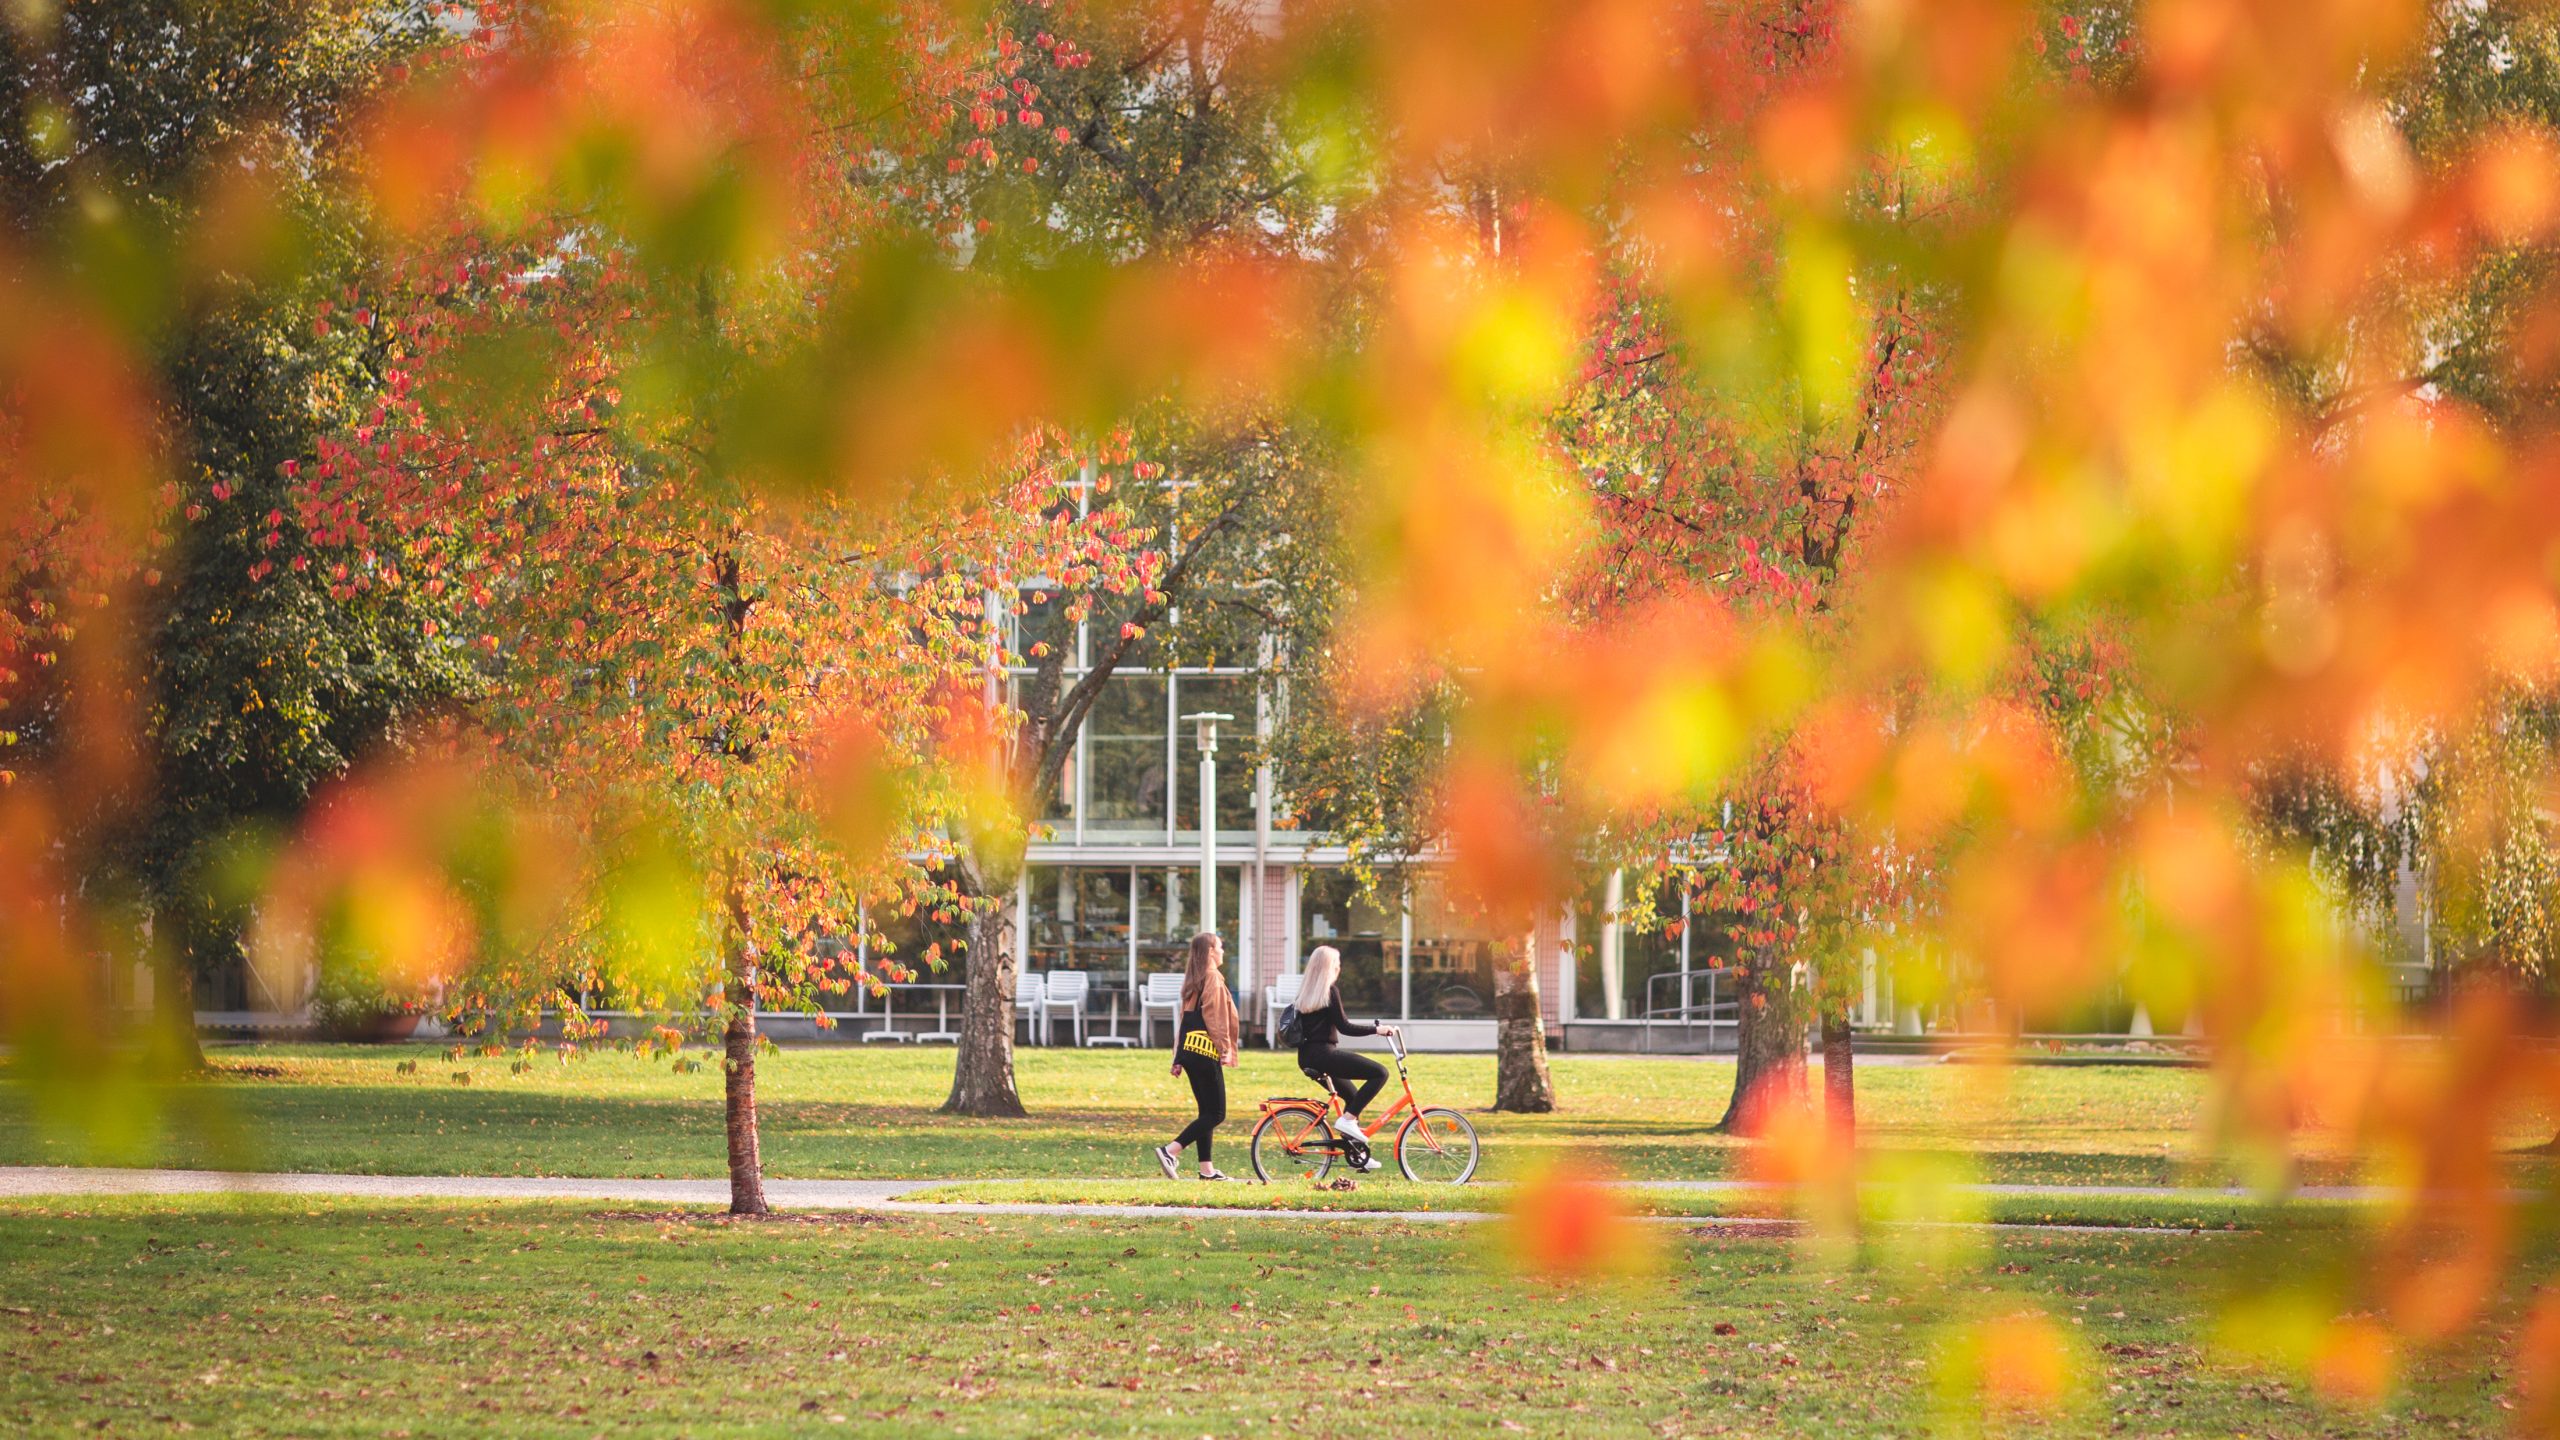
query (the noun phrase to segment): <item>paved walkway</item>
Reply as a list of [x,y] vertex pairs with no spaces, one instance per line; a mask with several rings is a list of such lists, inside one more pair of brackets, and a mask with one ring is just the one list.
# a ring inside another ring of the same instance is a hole
[[[63,1195],[281,1194],[381,1199],[580,1199],[642,1204],[692,1205],[728,1203],[727,1180],[663,1180],[604,1177],[594,1178],[399,1176],[60,1167],[0,1167],[0,1198]],[[832,1180],[802,1181],[767,1179],[767,1199],[778,1208],[833,1209],[870,1208],[914,1190],[953,1183],[945,1180]]]
[[[258,1194],[374,1199],[596,1200],[629,1204],[717,1206],[728,1202],[727,1181],[599,1178],[396,1176],[52,1167],[0,1167],[0,1199],[51,1196]],[[1484,1221],[1498,1217],[1488,1211],[1260,1210],[1197,1206],[1030,1203],[936,1203],[905,1200],[913,1192],[961,1182],[949,1180],[766,1180],[768,1202],[780,1210],[856,1210],[935,1214],[1148,1219],[1177,1218],[1314,1220],[1391,1219],[1430,1222]],[[1959,1187],[1983,1196],[2124,1197],[2198,1201],[2246,1197],[2240,1189],[1993,1184]],[[1760,1188],[1738,1180],[1631,1182],[1629,1187],[1716,1193]],[[2389,1193],[2373,1187],[2307,1187],[2298,1198],[2372,1200]],[[1753,1217],[1663,1216],[1662,1223],[1788,1226],[1794,1221]],[[2121,1227],[2036,1225],[2015,1227],[2113,1233]]]
[[[730,1199],[727,1180],[386,1176],[50,1167],[0,1167],[0,1199],[54,1196],[255,1194],[384,1199],[598,1200],[632,1204],[722,1206]],[[908,1202],[899,1197],[912,1192],[961,1182],[946,1180],[766,1180],[767,1201],[780,1210],[854,1210],[967,1215],[1014,1215],[1107,1218],[1335,1219],[1384,1218],[1453,1221],[1492,1219],[1491,1212],[1294,1211],[1182,1206]]]
[[[2242,1187],[2190,1187],[1997,1183],[1977,1183],[1951,1187],[1961,1194],[1996,1197],[2117,1197],[2179,1200],[2252,1199],[2259,1193]],[[2378,1201],[2400,1197],[2400,1191],[2368,1186],[2303,1186],[2287,1192],[2289,1198],[2304,1200]],[[1767,1187],[1752,1182],[1725,1180],[1628,1181],[1632,1187],[1711,1192],[1728,1192]]]

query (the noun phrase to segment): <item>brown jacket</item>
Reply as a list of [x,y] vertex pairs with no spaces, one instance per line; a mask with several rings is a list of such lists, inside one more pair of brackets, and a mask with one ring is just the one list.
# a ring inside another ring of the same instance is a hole
[[[1212,972],[1206,977],[1200,993],[1185,992],[1180,1002],[1184,1013],[1197,1008],[1201,1012],[1205,1029],[1217,1048],[1221,1063],[1228,1066],[1236,1065],[1241,1026],[1239,1014],[1230,990],[1222,975]],[[1181,1041],[1177,1022],[1177,1050]]]

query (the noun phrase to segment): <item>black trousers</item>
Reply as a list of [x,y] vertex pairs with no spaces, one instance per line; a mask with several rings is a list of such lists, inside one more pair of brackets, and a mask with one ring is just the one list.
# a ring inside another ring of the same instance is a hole
[[1332,1045],[1302,1046],[1298,1053],[1298,1064],[1311,1077],[1330,1077],[1343,1095],[1347,1113],[1354,1117],[1360,1115],[1386,1082],[1387,1072],[1383,1066],[1368,1057]]
[[1196,1143],[1200,1162],[1211,1162],[1213,1132],[1226,1119],[1227,1105],[1224,1067],[1216,1057],[1186,1050],[1177,1053],[1177,1059],[1191,1085],[1199,1115],[1179,1133],[1174,1143],[1176,1149]]

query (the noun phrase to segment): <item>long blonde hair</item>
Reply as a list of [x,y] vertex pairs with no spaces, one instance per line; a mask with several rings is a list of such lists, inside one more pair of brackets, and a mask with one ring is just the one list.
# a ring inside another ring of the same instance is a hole
[[1324,1008],[1331,1002],[1337,987],[1340,964],[1340,953],[1332,946],[1318,946],[1309,955],[1301,980],[1296,1007],[1303,1013]]

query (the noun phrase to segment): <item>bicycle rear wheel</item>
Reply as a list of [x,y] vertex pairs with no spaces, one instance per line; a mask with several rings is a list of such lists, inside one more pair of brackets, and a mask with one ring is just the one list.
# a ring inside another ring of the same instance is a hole
[[1249,1147],[1252,1167],[1258,1179],[1266,1183],[1301,1178],[1322,1181],[1335,1163],[1336,1152],[1322,1144],[1327,1138],[1322,1116],[1314,1110],[1291,1107],[1273,1110],[1265,1114],[1253,1130]]
[[1398,1168],[1409,1181],[1426,1184],[1463,1184],[1472,1178],[1480,1159],[1480,1146],[1472,1123],[1457,1111],[1436,1107],[1418,1111],[1399,1131],[1395,1145]]

